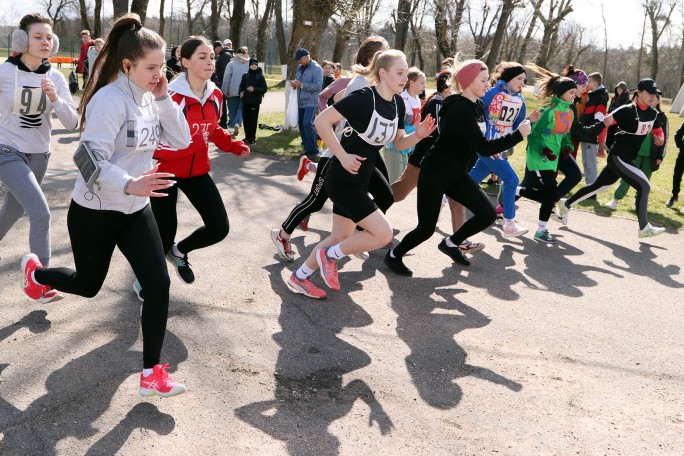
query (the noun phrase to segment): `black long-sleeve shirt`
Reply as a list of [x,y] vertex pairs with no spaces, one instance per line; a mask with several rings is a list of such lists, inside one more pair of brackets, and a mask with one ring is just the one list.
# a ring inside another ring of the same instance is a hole
[[453,177],[461,177],[467,174],[467,165],[477,154],[488,157],[512,148],[524,139],[518,130],[495,139],[487,139],[484,134],[485,128],[485,116],[482,101],[478,99],[474,102],[459,94],[447,97],[442,104],[440,112],[440,135],[434,145],[427,153],[422,163],[422,169],[428,167],[433,169],[437,168]]

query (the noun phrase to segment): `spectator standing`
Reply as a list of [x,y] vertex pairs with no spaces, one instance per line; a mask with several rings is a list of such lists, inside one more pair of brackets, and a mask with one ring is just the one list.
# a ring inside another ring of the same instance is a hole
[[[583,112],[580,118],[580,122],[584,125],[591,125],[597,121],[601,121],[606,117],[609,97],[608,92],[602,84],[602,74],[595,72],[588,75],[588,99]],[[593,184],[596,180],[598,176],[598,158],[605,158],[606,142],[606,138],[607,130],[605,130],[597,137],[597,143],[589,142],[582,142],[581,147],[585,181],[589,185]],[[595,200],[595,194],[591,197]]]
[[[215,72],[219,82],[220,83],[216,84],[220,86],[223,80],[226,68],[228,64],[234,57],[234,53],[231,40],[225,39],[222,48],[216,55]],[[222,97],[222,104],[221,117],[219,123],[219,127],[226,129],[227,127],[228,109],[228,105],[226,97]]]
[[236,137],[239,133],[239,127],[242,123],[242,104],[239,89],[242,77],[249,70],[249,57],[247,47],[241,47],[234,53],[234,59],[229,62],[226,68],[222,82],[221,89],[225,97],[228,97],[228,131],[232,130],[233,137]]
[[258,65],[258,60],[254,58],[249,60],[249,71],[242,76],[239,92],[242,98],[245,133],[244,143],[248,145],[252,145],[256,144],[256,131],[260,107],[263,97],[267,90],[266,82],[262,70]]
[[180,46],[173,46],[171,50],[171,57],[166,62],[166,77],[167,81],[171,81],[175,76],[181,72],[182,68],[180,64]]
[[333,77],[335,80],[340,78],[341,76],[342,78],[342,68],[343,70],[341,63],[338,62],[333,64]]
[[102,38],[98,38],[94,40],[94,45],[89,48],[87,55],[88,79],[89,79],[95,64],[95,62],[104,44],[104,40]]
[[666,203],[666,207],[671,207],[678,202],[678,197],[680,192],[682,177],[684,174],[684,123],[675,134],[674,139],[676,145],[679,150],[674,169],[673,176],[672,194],[670,198]]
[[292,88],[297,89],[298,101],[298,122],[300,134],[305,155],[310,159],[319,156],[319,150],[316,142],[317,136],[313,123],[314,115],[317,105],[318,97],[322,90],[323,78],[323,71],[319,64],[311,58],[309,52],[305,49],[301,48],[296,51],[294,59],[298,64],[294,80],[290,82]]
[[323,87],[322,85],[323,90],[327,88],[331,83],[335,81],[335,77],[333,76],[334,68],[334,64],[326,60],[322,61],[323,75]]
[[88,74],[87,55],[89,48],[94,45],[94,41],[91,39],[90,30],[81,30],[80,38],[82,43],[79,56],[77,67],[77,73],[83,75],[83,86],[85,89],[85,84],[88,78]]

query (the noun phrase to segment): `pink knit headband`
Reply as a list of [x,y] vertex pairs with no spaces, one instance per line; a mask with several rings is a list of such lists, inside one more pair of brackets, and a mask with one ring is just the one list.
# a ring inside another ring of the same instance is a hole
[[486,65],[481,61],[475,60],[460,68],[456,73],[456,77],[461,88],[461,90],[465,89],[473,83],[481,71],[488,69]]

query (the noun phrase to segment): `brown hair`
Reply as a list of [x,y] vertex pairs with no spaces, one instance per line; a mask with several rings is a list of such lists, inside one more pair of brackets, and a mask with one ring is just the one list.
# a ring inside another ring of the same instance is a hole
[[236,53],[247,55],[248,55],[248,48],[244,46],[242,46],[236,50]]
[[602,84],[603,78],[600,72],[595,72],[590,74],[587,76],[599,85],[599,86]]
[[148,50],[165,49],[166,43],[157,33],[142,26],[140,18],[137,14],[131,13],[119,18],[113,25],[102,50],[95,61],[91,76],[88,82],[79,106],[81,131],[85,125],[87,104],[98,90],[114,81],[119,73],[123,68],[123,60],[127,59],[133,62],[144,57]]
[[368,69],[372,60],[379,51],[384,48],[389,48],[389,43],[383,37],[377,36],[370,36],[362,42],[357,53],[352,70],[356,73],[364,76],[368,75]]
[[200,45],[205,44],[214,49],[211,43],[205,37],[201,36],[190,36],[185,40],[181,46],[180,50],[181,64],[182,71],[188,71],[182,64],[182,59],[184,58],[188,60],[190,59]]
[[409,87],[411,82],[413,81],[413,82],[417,81],[420,76],[425,77],[425,73],[418,68],[416,67],[412,67],[408,69],[407,77],[408,79],[405,85],[404,90],[408,90]]
[[24,31],[28,33],[28,28],[32,25],[36,23],[43,23],[48,25],[53,26],[53,21],[48,17],[42,15],[38,13],[32,13],[30,14],[24,15],[20,21],[19,28]]
[[539,77],[535,78],[539,85],[540,92],[537,96],[538,98],[547,99],[553,97],[555,94],[554,88],[561,82],[569,81],[574,82],[571,78],[554,73],[533,63],[527,63],[525,66],[539,75]]

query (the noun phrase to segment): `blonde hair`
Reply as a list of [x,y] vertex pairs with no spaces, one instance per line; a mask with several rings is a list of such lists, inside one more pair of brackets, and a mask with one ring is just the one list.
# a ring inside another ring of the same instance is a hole
[[463,92],[463,88],[458,80],[458,74],[460,70],[469,65],[475,63],[483,63],[478,59],[473,59],[461,60],[461,54],[457,53],[453,58],[453,67],[452,85],[454,92],[459,94]]
[[366,77],[370,85],[377,85],[380,81],[380,69],[387,71],[392,67],[397,60],[401,59],[405,61],[406,57],[402,51],[391,49],[389,50],[376,52],[370,64],[363,69],[366,74],[358,73]]

